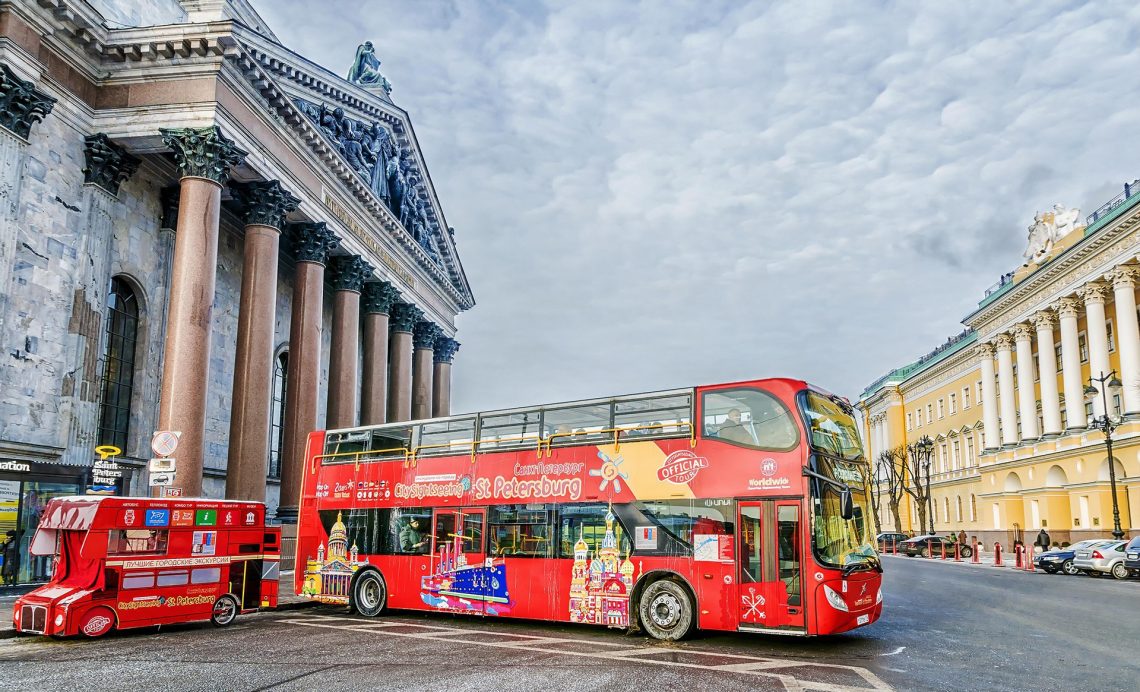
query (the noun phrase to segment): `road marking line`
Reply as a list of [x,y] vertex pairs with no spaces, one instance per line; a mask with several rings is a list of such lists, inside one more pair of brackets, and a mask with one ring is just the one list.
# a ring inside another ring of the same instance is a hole
[[907,648],[904,646],[900,646],[894,650],[888,653],[880,654],[880,657],[893,656],[899,654]]
[[[780,682],[787,691],[818,690],[825,692],[847,692],[866,690],[891,690],[888,685],[868,670],[858,667],[788,659],[780,662],[779,668],[794,668],[799,667],[828,668],[851,672],[866,681],[871,687],[855,687],[798,679],[793,674],[770,672],[761,668],[742,670],[725,670],[725,672],[756,676]],[[482,630],[469,630],[422,625],[426,628],[443,630],[447,632],[404,633],[378,628],[367,630],[369,634],[440,641],[451,644],[458,643],[494,648],[515,649],[524,644],[531,644],[535,642],[503,642],[468,640],[458,640],[447,635],[458,629],[465,632],[502,635],[507,633]],[[527,650],[559,655],[627,661],[647,665],[694,668],[704,670],[720,670],[720,667],[650,658],[630,657],[627,650],[585,652],[535,646]],[[344,623],[360,622],[351,618],[323,616],[316,616],[312,618],[296,618],[282,619],[281,623],[326,629],[363,631],[350,624],[339,625],[325,622],[332,620]],[[715,652],[687,649],[681,649],[686,653],[714,657],[724,656]],[[727,655],[737,658],[752,658],[757,666],[776,660],[735,655]],[[565,641],[584,642],[579,640],[569,639]],[[662,647],[661,651],[674,651]],[[401,622],[393,624],[414,624]]]

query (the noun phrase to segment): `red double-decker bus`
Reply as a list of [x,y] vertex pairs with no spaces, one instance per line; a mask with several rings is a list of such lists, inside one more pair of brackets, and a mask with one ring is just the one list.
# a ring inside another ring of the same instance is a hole
[[296,591],[321,602],[345,604],[370,617],[390,608],[586,623],[641,630],[658,639],[678,640],[697,628],[806,635],[840,633],[875,621],[882,611],[881,567],[871,540],[866,495],[868,469],[848,402],[795,379],[770,379],[314,433],[309,436],[298,529]]

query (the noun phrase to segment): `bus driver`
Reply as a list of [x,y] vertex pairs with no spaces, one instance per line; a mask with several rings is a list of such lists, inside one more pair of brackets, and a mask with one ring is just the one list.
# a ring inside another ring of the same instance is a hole
[[752,436],[744,426],[741,421],[741,411],[737,408],[732,408],[728,413],[725,422],[717,429],[717,436],[724,439],[734,442],[751,445],[755,442]]

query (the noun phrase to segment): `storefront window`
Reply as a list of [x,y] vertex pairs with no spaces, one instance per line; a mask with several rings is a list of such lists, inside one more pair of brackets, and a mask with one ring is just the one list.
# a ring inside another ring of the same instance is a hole
[[81,486],[77,483],[59,483],[35,481],[6,480],[0,480],[0,541],[3,545],[2,555],[3,563],[0,568],[4,584],[46,582],[51,576],[53,567],[52,556],[34,556],[29,553],[29,548],[46,505],[53,498],[81,493]]

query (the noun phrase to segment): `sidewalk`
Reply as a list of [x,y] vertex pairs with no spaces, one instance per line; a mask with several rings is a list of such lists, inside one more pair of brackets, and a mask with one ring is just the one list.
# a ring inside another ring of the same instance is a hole
[[[888,552],[879,554],[883,557],[953,565],[975,567],[994,567],[994,552],[979,552],[978,563],[973,562],[973,558],[962,558],[960,562],[956,562],[951,554],[943,561],[940,553],[931,558],[909,557],[903,554],[894,555]],[[1016,556],[1002,551],[1002,568],[1015,569]]]
[[[16,637],[16,633],[12,625],[12,610],[17,599],[21,595],[38,587],[40,585],[27,585],[29,586],[5,587],[0,593],[0,640]],[[279,590],[277,611],[305,608],[316,604],[316,602],[294,593],[293,571],[281,573],[279,580]],[[271,612],[269,608],[262,612]]]

